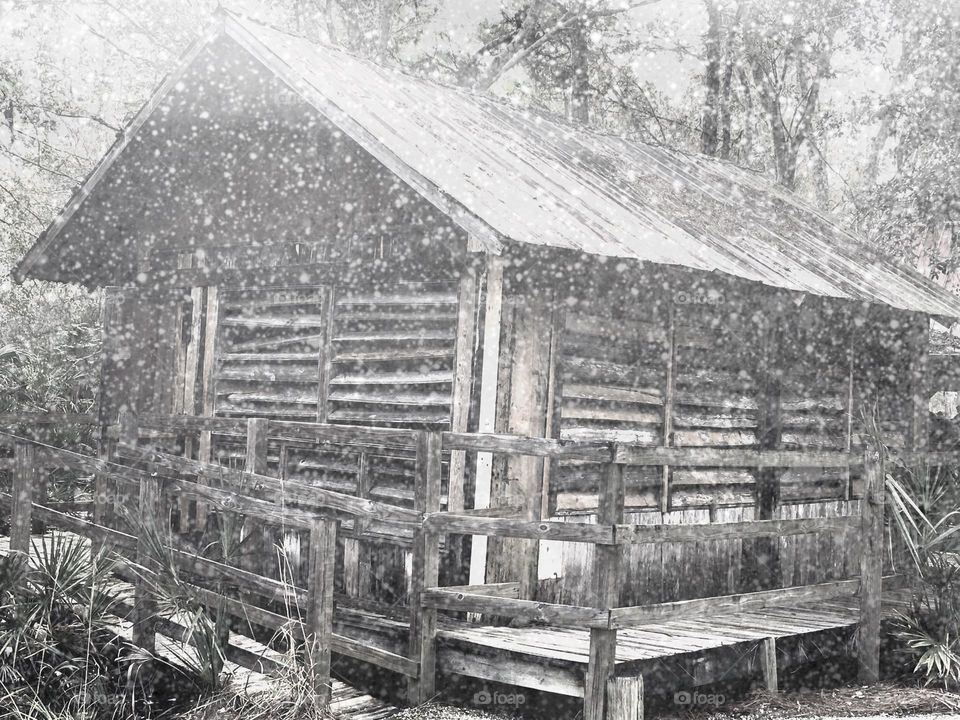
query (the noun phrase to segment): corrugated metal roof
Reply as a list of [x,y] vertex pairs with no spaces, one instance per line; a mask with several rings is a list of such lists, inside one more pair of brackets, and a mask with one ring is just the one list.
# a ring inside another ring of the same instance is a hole
[[371,140],[489,226],[500,237],[520,242],[726,273],[781,288],[834,297],[862,300],[943,316],[960,316],[960,299],[918,273],[893,263],[775,184],[729,163],[581,130],[484,96],[425,81],[246,19],[230,15],[226,31],[256,54],[272,56],[270,64],[307,100],[329,114],[341,113],[365,135],[353,138],[367,146]]
[[[726,162],[582,130],[487,97],[422,80],[225,12],[223,31],[255,56],[335,124],[489,247],[510,241],[725,273],[772,286],[826,296],[875,302],[938,316],[960,317],[960,299],[914,271],[893,263],[775,184]],[[69,220],[70,207],[53,227],[58,230]]]

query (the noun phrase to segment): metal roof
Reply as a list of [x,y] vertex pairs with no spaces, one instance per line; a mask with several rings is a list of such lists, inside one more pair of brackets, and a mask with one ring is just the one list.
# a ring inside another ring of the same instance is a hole
[[426,81],[226,12],[222,31],[241,45],[341,129],[493,251],[510,241],[725,273],[767,285],[825,296],[879,303],[938,316],[960,317],[960,299],[916,272],[892,262],[774,183],[727,162],[583,130],[492,98]]

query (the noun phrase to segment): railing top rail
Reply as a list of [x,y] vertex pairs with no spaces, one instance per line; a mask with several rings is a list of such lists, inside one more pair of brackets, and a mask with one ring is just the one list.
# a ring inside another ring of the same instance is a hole
[[[359,446],[392,447],[399,449],[414,449],[419,430],[303,422],[268,419],[268,433],[270,438]],[[140,428],[156,430],[207,431],[221,434],[242,436],[246,434],[248,418],[205,417],[185,415],[164,415],[148,414],[137,417],[137,424]]]
[[16,412],[12,413],[0,413],[0,426],[6,426],[24,424],[41,424],[45,425],[52,424],[93,425],[100,425],[100,420],[95,414],[81,413],[45,413]]

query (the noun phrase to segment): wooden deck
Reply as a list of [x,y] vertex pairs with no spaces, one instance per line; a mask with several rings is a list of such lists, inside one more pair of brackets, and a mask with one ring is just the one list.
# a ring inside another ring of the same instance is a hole
[[[688,686],[707,684],[722,674],[726,678],[762,672],[759,657],[752,651],[770,639],[781,645],[788,645],[801,638],[825,633],[840,637],[853,631],[859,619],[859,606],[856,598],[837,599],[826,603],[805,603],[765,608],[761,610],[717,614],[698,619],[674,620],[618,631],[615,660],[617,676],[637,676],[673,660],[698,669],[685,678]],[[499,627],[447,621],[438,630],[438,671],[577,697],[584,695],[584,678],[590,661],[590,631],[570,628],[542,627]],[[884,595],[884,610],[888,616],[908,599],[901,591]],[[781,669],[792,665],[790,653],[781,648],[779,655]],[[729,666],[731,656],[741,667],[735,669]]]

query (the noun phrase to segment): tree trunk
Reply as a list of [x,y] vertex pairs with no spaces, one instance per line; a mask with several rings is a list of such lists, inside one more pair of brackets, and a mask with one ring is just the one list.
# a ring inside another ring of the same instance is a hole
[[589,98],[590,93],[587,50],[586,29],[581,21],[573,27],[572,40],[572,53],[571,112],[572,120],[578,124],[587,125],[590,117]]
[[705,93],[701,124],[701,151],[708,155],[716,155],[719,143],[718,120],[720,112],[722,49],[721,35],[722,31],[722,17],[716,0],[705,0],[708,19],[708,26],[704,41],[704,45],[707,63],[704,77]]

